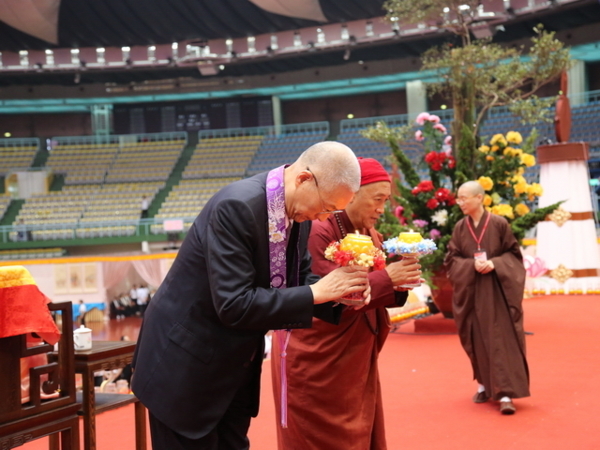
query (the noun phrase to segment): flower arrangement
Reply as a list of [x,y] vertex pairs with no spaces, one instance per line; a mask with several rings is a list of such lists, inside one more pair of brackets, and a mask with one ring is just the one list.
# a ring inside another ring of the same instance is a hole
[[325,259],[332,261],[341,266],[346,266],[357,265],[370,268],[374,270],[381,270],[385,268],[386,260],[384,253],[380,250],[373,246],[369,251],[358,253],[352,250],[341,250],[341,241],[340,241],[330,243],[324,253]]
[[[373,270],[381,270],[385,268],[386,264],[386,258],[384,253],[373,245],[372,239],[368,236],[362,235],[357,232],[348,234],[341,240],[330,243],[325,250],[324,255],[326,259],[334,262],[340,266],[349,266],[356,265],[366,267]],[[351,305],[362,305],[362,292],[356,292],[344,297],[344,303]]]
[[418,241],[408,242],[402,239],[404,233],[400,233],[399,237],[394,237],[384,241],[383,245],[385,250],[391,255],[415,255],[419,258],[432,253],[436,250],[436,245],[432,239],[422,239]]
[[534,166],[536,162],[535,157],[529,152],[518,147],[524,142],[520,133],[512,131],[504,135],[496,134],[489,141],[489,145],[481,145],[478,150],[482,156],[481,165],[485,175],[479,177],[478,181],[486,192],[484,200],[484,205],[489,212],[506,217],[509,221],[530,212],[530,208],[526,203],[531,203],[544,192],[542,188],[537,182],[529,184],[523,176],[526,168]]
[[[400,196],[395,199],[399,205],[386,212],[378,225],[378,230],[385,236],[397,236],[400,231],[415,230],[434,241],[438,248],[421,260],[425,278],[430,278],[432,273],[442,266],[447,246],[456,222],[464,216],[456,203],[455,193],[460,185],[469,180],[458,168],[452,149],[452,139],[439,117],[425,112],[418,115],[414,125],[397,128],[390,128],[382,122],[361,132],[365,137],[388,144],[392,150],[393,160],[403,176],[403,180],[396,182]],[[506,217],[517,239],[522,239],[526,231],[554,210],[559,204],[533,210],[534,201],[544,192],[538,183],[528,183],[524,176],[526,168],[535,166],[534,147],[537,134],[534,129],[525,142],[518,132],[510,131],[506,135],[496,134],[484,145],[480,146],[474,157],[470,168],[485,191],[484,206],[493,213]],[[412,162],[400,146],[414,139],[421,145],[424,154],[420,162]],[[428,176],[421,177],[417,171],[418,166],[425,168]]]

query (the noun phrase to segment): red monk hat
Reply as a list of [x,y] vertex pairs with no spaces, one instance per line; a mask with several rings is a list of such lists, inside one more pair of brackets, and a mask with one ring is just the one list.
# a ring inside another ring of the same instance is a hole
[[380,162],[372,158],[367,158],[357,157],[360,166],[361,172],[361,186],[373,183],[382,181],[391,182],[391,178]]

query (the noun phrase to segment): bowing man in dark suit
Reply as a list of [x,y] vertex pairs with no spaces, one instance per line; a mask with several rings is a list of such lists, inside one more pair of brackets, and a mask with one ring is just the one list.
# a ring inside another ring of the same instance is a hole
[[337,269],[320,279],[309,271],[311,263],[307,243],[312,220],[326,220],[331,213],[344,209],[359,188],[360,171],[357,159],[349,148],[337,142],[323,142],[310,147],[293,164],[235,182],[219,191],[205,206],[189,231],[170,270],[146,311],[133,362],[132,390],[150,412],[150,425],[154,449],[175,450],[181,449],[238,450],[250,448],[247,433],[251,418],[258,414],[260,375],[265,333],[270,329],[310,328],[313,315],[334,323],[339,319],[340,309],[334,302],[350,293],[364,291],[364,302],[368,303],[370,296],[366,271],[350,267]]

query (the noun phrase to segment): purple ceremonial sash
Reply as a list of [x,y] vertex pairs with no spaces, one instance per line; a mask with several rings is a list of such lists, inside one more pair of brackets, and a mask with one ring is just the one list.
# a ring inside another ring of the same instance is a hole
[[[271,288],[283,289],[287,286],[286,272],[287,274],[286,261],[287,238],[284,181],[284,165],[269,172],[266,183],[269,237],[270,281]],[[290,338],[291,330],[275,330],[275,335],[278,340],[281,353],[280,357],[281,371],[281,426],[287,429],[287,392],[286,351]]]

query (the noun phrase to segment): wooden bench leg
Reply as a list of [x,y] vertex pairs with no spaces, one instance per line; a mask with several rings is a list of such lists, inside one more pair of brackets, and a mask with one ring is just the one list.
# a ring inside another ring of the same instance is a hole
[[58,432],[49,435],[49,450],[80,450],[79,433],[79,418],[77,417],[70,422],[70,427]]
[[66,431],[64,431],[60,433],[54,433],[50,435],[49,436],[49,450],[60,450],[60,444],[59,437]]

